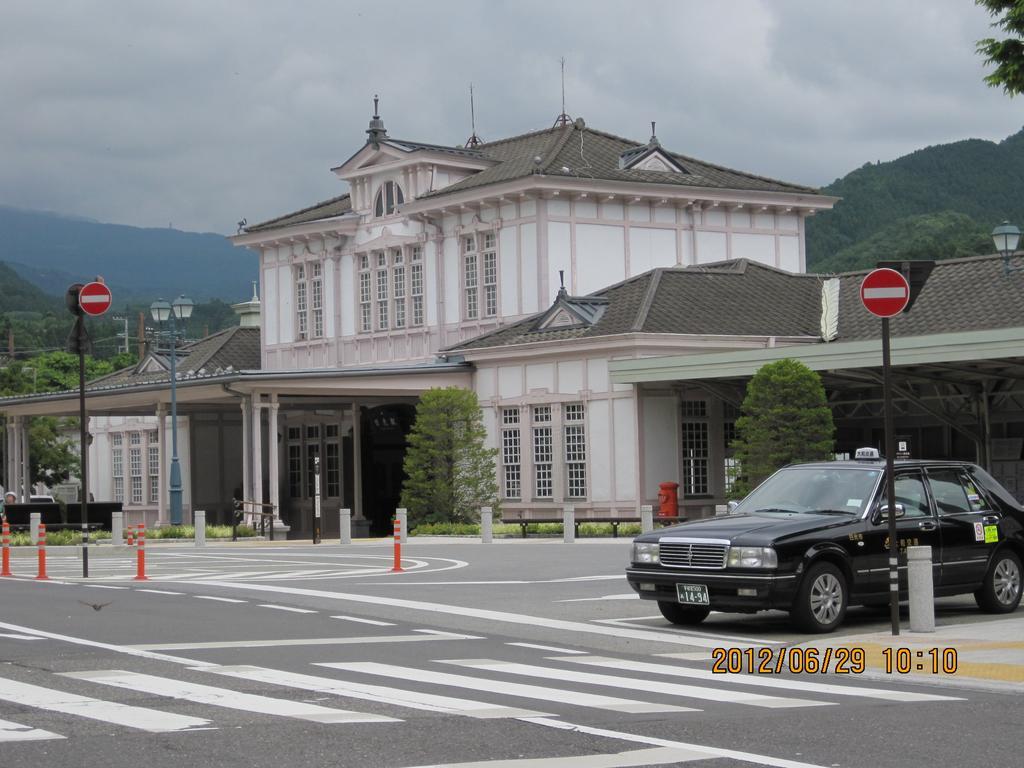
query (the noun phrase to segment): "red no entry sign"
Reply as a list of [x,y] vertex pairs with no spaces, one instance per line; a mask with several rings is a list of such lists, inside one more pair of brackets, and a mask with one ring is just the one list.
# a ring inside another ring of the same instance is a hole
[[861,296],[862,302],[868,311],[877,316],[887,318],[900,314],[907,306],[910,296],[910,287],[908,282],[901,273],[889,268],[880,268],[872,271],[863,280],[861,286]]
[[84,285],[79,292],[79,305],[83,312],[91,316],[98,316],[103,314],[110,308],[112,301],[112,295],[108,287],[103,282],[91,282]]

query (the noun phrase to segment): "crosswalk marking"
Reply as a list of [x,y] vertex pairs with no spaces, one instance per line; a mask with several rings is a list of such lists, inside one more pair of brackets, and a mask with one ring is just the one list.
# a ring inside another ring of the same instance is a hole
[[208,720],[106,701],[11,680],[0,678],[0,699],[27,706],[107,722],[156,733],[181,731],[210,725]]
[[357,617],[341,615],[334,615],[329,618],[377,626],[394,626],[394,623]]
[[687,749],[666,747],[654,747],[617,753],[595,754],[561,757],[522,758],[505,760],[491,760],[438,764],[430,766],[420,766],[416,768],[632,768],[642,766],[674,765],[685,762],[710,759],[706,753]]
[[4,637],[12,639],[27,640],[41,640],[42,638],[36,636],[30,635],[21,634],[13,633],[0,633],[0,637]]
[[350,663],[321,663],[317,665],[348,671],[381,676],[411,681],[465,688],[495,693],[626,713],[641,713],[698,711],[690,708],[570,691],[561,689],[459,675],[371,662]]
[[245,600],[215,596],[197,595],[192,595],[196,599],[214,601],[237,604],[244,603],[249,602]]
[[163,590],[155,589],[147,589],[139,588],[135,591],[140,592],[165,595],[180,596],[185,593],[180,592]]
[[632,660],[595,656],[569,656],[551,660],[563,661],[635,672],[642,672],[704,680],[712,682],[757,686],[845,696],[854,696],[904,702],[949,701],[963,700],[955,697],[879,688],[818,683],[792,678],[776,678],[760,675],[732,674],[716,674],[709,671],[682,666],[673,666]]
[[531,710],[495,705],[489,703],[440,695],[359,683],[253,666],[224,666],[220,667],[204,667],[201,671],[243,679],[387,704],[420,710],[463,715],[482,719],[548,716]]
[[320,723],[350,723],[397,722],[396,719],[379,715],[330,708],[308,703],[244,693],[221,688],[121,670],[61,673],[65,676],[170,698],[232,709],[293,718]]
[[634,690],[642,687],[643,691],[692,698],[770,708],[782,708],[827,706],[833,703],[785,697],[768,696],[744,691],[716,689],[703,686],[685,685],[646,680],[640,686],[636,679],[599,674],[483,659],[484,660],[445,660],[446,663],[499,673],[537,677],[548,679]]
[[586,651],[581,651],[537,644],[522,642],[507,642],[506,645],[533,649],[566,654],[586,654]]
[[288,606],[269,604],[259,604],[259,607],[268,608],[287,612],[291,612],[303,614],[311,614],[318,612],[314,610],[297,608]]
[[47,731],[38,729],[12,722],[0,719],[0,743],[14,741],[35,741],[42,740],[63,739],[66,737]]
[[[424,634],[352,636],[344,637],[327,637],[263,640],[242,639],[238,640],[185,643],[169,643],[136,645],[122,647],[144,651],[173,650],[193,650],[298,646],[331,645],[359,645],[441,641],[448,640],[480,639],[479,636],[461,635],[450,633],[431,634]],[[186,663],[201,664],[190,661]]]

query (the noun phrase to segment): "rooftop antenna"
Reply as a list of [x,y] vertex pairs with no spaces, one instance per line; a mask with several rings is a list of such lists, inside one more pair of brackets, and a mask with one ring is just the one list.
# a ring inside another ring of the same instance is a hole
[[471,114],[471,127],[472,133],[464,145],[468,148],[475,148],[484,142],[477,136],[475,130],[475,112],[473,90],[473,85],[471,82],[469,86]]
[[564,74],[565,68],[565,59],[563,55],[560,60],[561,68],[561,84],[562,106],[561,114],[557,117],[553,127],[556,126],[563,127],[572,123],[572,118],[566,113],[565,102],[565,78]]

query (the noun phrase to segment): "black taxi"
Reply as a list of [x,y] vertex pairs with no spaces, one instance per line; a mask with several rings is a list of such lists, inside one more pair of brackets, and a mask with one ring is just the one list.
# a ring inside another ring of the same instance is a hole
[[[828,632],[840,625],[850,604],[886,604],[888,600],[888,515],[890,507],[885,498],[885,462],[871,449],[858,451],[858,460],[792,465],[778,470],[725,515],[688,522],[636,537],[626,578],[641,598],[656,600],[663,616],[673,624],[688,625],[700,623],[712,610],[747,613],[771,609],[788,610],[795,625],[806,632]],[[895,514],[898,541],[901,597],[906,598],[906,547],[931,545],[935,596],[972,593],[981,609],[995,614],[1015,611],[1021,599],[1024,546],[1024,507],[980,466],[964,462],[905,460],[895,461]]]

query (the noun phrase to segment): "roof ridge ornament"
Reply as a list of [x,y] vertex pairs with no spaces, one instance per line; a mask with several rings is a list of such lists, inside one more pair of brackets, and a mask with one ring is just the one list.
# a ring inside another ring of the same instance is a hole
[[376,93],[373,98],[374,106],[374,113],[372,118],[366,131],[368,135],[368,141],[373,144],[375,148],[379,147],[380,142],[388,136],[383,121],[379,115],[379,97]]
[[471,82],[469,86],[471,117],[471,135],[465,143],[465,148],[475,148],[482,144],[483,142],[476,133],[475,128],[475,110],[473,89],[473,85]]

